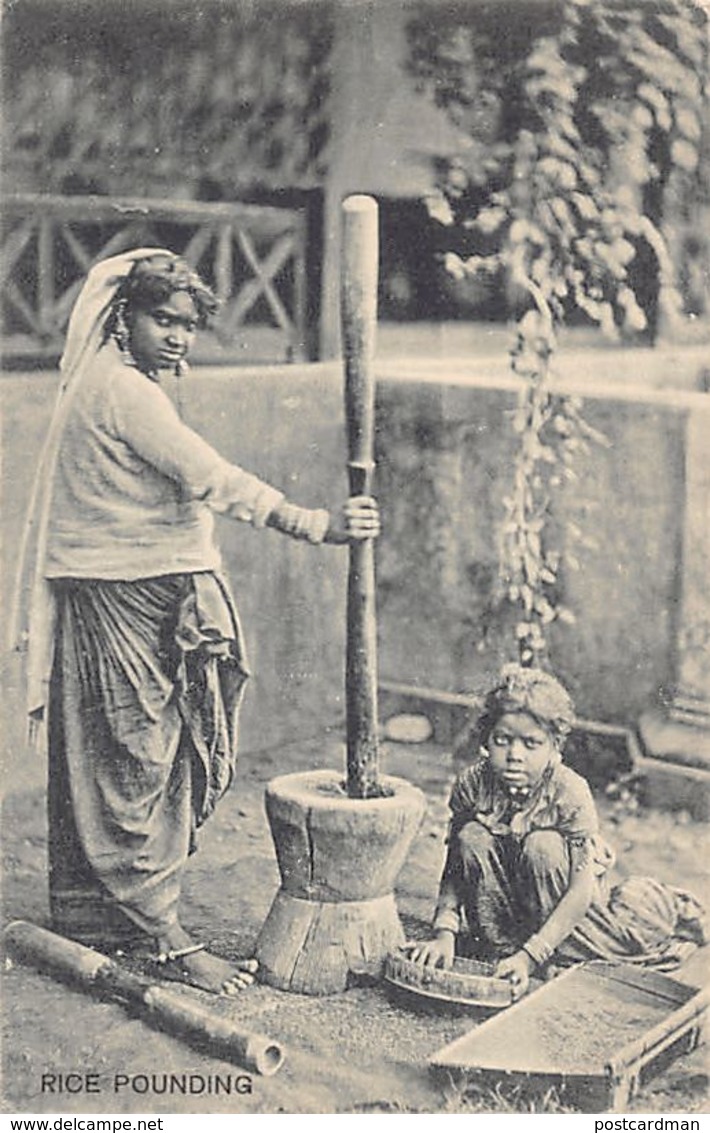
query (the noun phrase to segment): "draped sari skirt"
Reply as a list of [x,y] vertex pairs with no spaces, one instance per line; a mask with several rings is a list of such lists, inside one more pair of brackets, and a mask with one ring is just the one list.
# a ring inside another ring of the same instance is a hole
[[49,892],[53,927],[74,939],[111,946],[162,934],[177,921],[182,872],[195,843],[195,834],[229,786],[235,771],[238,713],[247,673],[237,612],[226,581],[218,574],[208,572],[126,581],[59,579],[53,583],[59,609],[49,711]]

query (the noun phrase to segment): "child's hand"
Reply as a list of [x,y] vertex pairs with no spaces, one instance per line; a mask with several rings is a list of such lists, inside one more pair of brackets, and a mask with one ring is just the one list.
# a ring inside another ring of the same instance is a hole
[[495,977],[510,980],[513,1000],[517,1000],[522,997],[528,989],[530,972],[533,966],[533,961],[526,951],[520,950],[512,956],[500,961],[494,973]]
[[380,532],[380,519],[377,501],[371,496],[352,496],[338,509],[331,512],[331,519],[325,540],[329,543],[345,543],[352,540],[361,540],[377,537]]
[[451,968],[453,964],[455,949],[455,938],[452,932],[444,932],[432,940],[414,944],[408,946],[409,958],[415,962],[428,966],[439,967],[446,969]]

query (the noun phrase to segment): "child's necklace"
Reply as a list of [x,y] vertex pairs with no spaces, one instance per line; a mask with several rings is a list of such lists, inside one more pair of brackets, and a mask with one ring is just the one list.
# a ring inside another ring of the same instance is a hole
[[510,786],[508,790],[511,805],[514,810],[520,810],[525,804],[530,794],[530,787],[518,787]]

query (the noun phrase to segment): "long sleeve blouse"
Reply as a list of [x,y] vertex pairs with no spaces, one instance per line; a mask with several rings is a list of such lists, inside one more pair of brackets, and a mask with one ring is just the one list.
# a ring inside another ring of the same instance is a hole
[[221,563],[213,532],[213,511],[260,527],[284,495],[249,472],[225,460],[208,443],[182,421],[161,385],[124,361],[112,343],[107,343],[97,354],[96,361],[68,418],[58,457],[51,506],[45,572],[46,578],[69,577],[131,580],[162,575],[219,569]]

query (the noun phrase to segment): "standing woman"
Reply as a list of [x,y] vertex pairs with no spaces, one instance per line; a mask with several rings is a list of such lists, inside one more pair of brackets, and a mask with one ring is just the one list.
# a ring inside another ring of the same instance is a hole
[[336,514],[289,504],[281,492],[223,458],[181,420],[159,383],[161,371],[181,371],[197,329],[205,325],[217,306],[212,292],[182,259],[163,249],[138,249],[104,261],[92,268],[71,315],[63,358],[61,390],[42,458],[28,529],[36,566],[29,606],[29,708],[34,727],[46,724],[49,755],[49,889],[53,927],[83,942],[117,945],[149,940],[165,972],[211,991],[233,994],[253,981],[254,961],[231,964],[209,953],[181,927],[178,909],[184,866],[195,845],[195,830],[207,819],[234,777],[239,703],[247,675],[238,617],[213,536],[213,512],[318,544],[370,538],[380,531],[376,503],[368,497],[352,497]]

